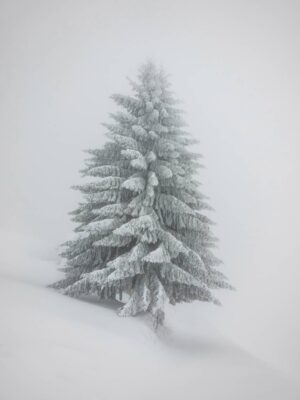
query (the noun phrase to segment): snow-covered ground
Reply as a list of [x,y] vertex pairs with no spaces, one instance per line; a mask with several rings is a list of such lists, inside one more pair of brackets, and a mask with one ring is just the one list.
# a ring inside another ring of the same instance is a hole
[[2,233],[1,238],[0,297],[0,400],[92,400],[129,399],[150,400],[190,398],[208,400],[212,399],[245,400],[287,400],[300,398],[300,389],[297,384],[260,360],[255,358],[223,337],[205,318],[209,305],[197,303],[170,307],[165,328],[156,335],[152,330],[147,316],[120,319],[115,313],[116,305],[82,301],[63,296],[45,286],[59,277],[55,252],[37,241],[25,243],[24,238]]

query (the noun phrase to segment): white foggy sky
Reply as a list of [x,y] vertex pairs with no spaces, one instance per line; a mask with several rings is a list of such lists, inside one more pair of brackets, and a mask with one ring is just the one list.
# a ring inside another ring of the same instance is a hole
[[108,121],[108,113],[115,109],[109,97],[114,92],[129,92],[126,76],[135,77],[138,66],[150,57],[169,72],[174,91],[183,104],[191,133],[200,139],[199,151],[204,155],[205,168],[201,173],[204,193],[210,196],[215,212],[211,216],[217,223],[215,230],[220,239],[220,254],[224,262],[224,270],[239,291],[222,295],[224,307],[212,311],[217,326],[251,350],[288,370],[300,368],[299,321],[299,193],[299,95],[300,91],[299,68],[299,4],[295,1],[181,1],[177,0],[145,1],[74,1],[0,0],[0,119],[1,135],[0,162],[1,196],[0,220],[2,229],[13,230],[47,240],[54,248],[69,235],[72,227],[67,212],[75,208],[79,197],[68,188],[80,181],[79,172],[84,156],[82,149],[101,145],[105,139],[101,122]]

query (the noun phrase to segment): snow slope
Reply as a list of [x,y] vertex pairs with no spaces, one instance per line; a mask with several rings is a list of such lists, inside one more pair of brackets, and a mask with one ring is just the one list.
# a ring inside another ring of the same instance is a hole
[[[157,399],[180,399],[184,398],[262,400],[300,399],[300,391],[296,384],[222,337],[204,318],[206,305],[198,303],[173,307],[168,310],[167,327],[157,335],[152,330],[147,316],[132,318],[119,318],[114,311],[116,304],[102,304],[72,299],[45,288],[46,284],[58,278],[57,267],[46,247],[36,241],[34,246],[27,246],[22,238],[1,234],[0,299],[0,400],[71,400]],[[17,248],[17,252],[10,251]]]

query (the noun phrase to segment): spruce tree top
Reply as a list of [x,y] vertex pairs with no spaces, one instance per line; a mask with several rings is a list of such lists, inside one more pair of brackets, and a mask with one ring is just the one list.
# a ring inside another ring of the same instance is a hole
[[78,236],[66,244],[62,255],[67,259],[65,279],[53,285],[69,295],[95,294],[101,298],[117,299],[123,303],[119,311],[120,316],[134,315],[143,311],[151,312],[155,327],[164,321],[164,303],[188,302],[196,300],[218,303],[210,291],[215,288],[231,288],[223,274],[216,267],[221,263],[212,252],[216,240],[210,231],[211,222],[202,211],[210,208],[204,195],[200,193],[197,175],[201,166],[199,162],[200,155],[192,152],[189,145],[195,143],[184,129],[185,125],[170,88],[166,75],[150,61],[141,67],[137,82],[130,81],[134,96],[112,95],[113,99],[123,110],[111,115],[112,123],[104,124],[109,140],[102,149],[88,150],[89,155],[83,175],[91,177],[93,182],[75,187],[82,192],[84,200],[73,213],[73,220],[79,224],[75,230]]

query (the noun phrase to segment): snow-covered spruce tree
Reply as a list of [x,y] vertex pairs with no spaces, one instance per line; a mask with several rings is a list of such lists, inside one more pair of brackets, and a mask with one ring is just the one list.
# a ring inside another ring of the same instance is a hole
[[72,214],[75,222],[79,224],[75,230],[79,237],[66,243],[62,255],[67,259],[66,278],[52,286],[62,289],[64,293],[73,296],[96,294],[102,299],[117,299],[124,303],[119,310],[119,316],[130,316],[146,310],[152,314],[155,328],[164,321],[164,302],[176,303],[197,300],[218,303],[209,289],[220,288],[231,288],[223,274],[215,268],[220,262],[211,251],[216,241],[210,230],[210,221],[202,212],[209,207],[199,189],[195,178],[199,167],[199,155],[191,152],[189,148],[193,141],[185,130],[180,110],[176,108],[177,101],[173,97],[166,75],[149,62],[140,69],[137,82],[130,81],[134,96],[112,95],[113,99],[123,110],[111,115],[113,123],[104,124],[109,140],[102,149],[87,150],[90,156],[83,171],[84,176],[93,177],[94,182],[75,187],[81,191],[85,199]]

